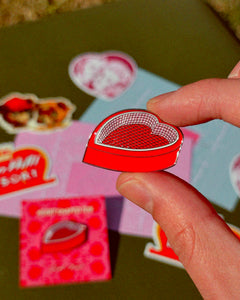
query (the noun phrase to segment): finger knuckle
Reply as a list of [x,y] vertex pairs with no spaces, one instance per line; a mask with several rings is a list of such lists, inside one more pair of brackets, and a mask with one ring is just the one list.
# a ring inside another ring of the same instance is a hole
[[191,263],[194,253],[196,245],[196,233],[192,224],[186,224],[175,233],[173,240],[173,245],[174,250],[178,256],[180,261],[182,262],[185,267],[186,267]]

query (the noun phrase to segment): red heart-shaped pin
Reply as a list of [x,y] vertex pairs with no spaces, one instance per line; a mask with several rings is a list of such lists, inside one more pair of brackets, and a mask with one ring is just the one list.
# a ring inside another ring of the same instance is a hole
[[90,138],[84,155],[83,162],[109,169],[120,171],[127,171],[140,172],[160,170],[171,167],[176,163],[183,140],[183,135],[180,129],[172,125],[166,123],[159,119],[155,114],[142,110],[126,110],[115,113],[101,122],[94,131]]
[[75,222],[68,220],[64,220],[50,226],[44,234],[42,241],[42,251],[46,253],[52,252],[63,251],[79,246],[84,243],[87,239],[87,225]]
[[135,62],[132,58],[125,54],[120,52],[105,52],[103,53],[88,53],[78,56],[72,60],[69,66],[69,75],[72,80],[80,89],[93,96],[108,100],[112,100],[120,95],[131,86],[135,79],[137,67]]

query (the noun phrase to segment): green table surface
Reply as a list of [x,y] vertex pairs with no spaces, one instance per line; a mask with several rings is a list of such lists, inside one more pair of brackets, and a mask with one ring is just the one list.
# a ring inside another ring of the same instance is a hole
[[[71,100],[78,108],[73,117],[77,120],[94,99],[80,90],[71,82],[67,72],[69,62],[75,56],[84,52],[99,52],[109,50],[119,50],[127,53],[133,57],[140,67],[182,85],[205,78],[214,77],[226,77],[239,59],[240,43],[212,10],[200,0],[120,0],[115,3],[89,9],[53,16],[34,23],[27,23],[0,30],[0,98],[11,92],[33,93],[41,98],[63,96]],[[110,231],[110,244],[113,273],[113,279],[108,282],[46,287],[41,288],[19,289],[18,284],[19,240],[18,242],[19,220],[5,217],[0,217],[0,299],[32,299],[126,299],[201,299],[200,295],[184,270],[145,258],[142,253],[149,239],[140,238],[123,235]],[[219,209],[225,216],[227,221],[239,226],[240,206],[232,214]],[[15,138],[0,130],[0,142],[11,141]]]

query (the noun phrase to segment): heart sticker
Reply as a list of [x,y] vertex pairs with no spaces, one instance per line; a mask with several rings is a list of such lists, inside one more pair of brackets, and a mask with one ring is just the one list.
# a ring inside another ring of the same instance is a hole
[[161,120],[154,114],[144,110],[126,110],[115,113],[101,122],[94,131],[90,138],[84,155],[83,162],[108,169],[119,171],[127,171],[140,172],[162,170],[170,167],[176,164],[183,140],[183,135],[180,129],[172,125],[166,123]]
[[78,56],[72,60],[69,66],[69,75],[75,85],[87,93],[95,97],[110,101],[119,96],[131,86],[135,80],[137,67],[135,61],[129,56],[120,52],[105,52],[103,53],[86,53]]
[[239,198],[240,196],[240,154],[237,154],[233,159],[230,165],[229,171],[230,173],[230,179],[233,187],[235,191]]
[[13,147],[11,151],[10,147],[8,152],[0,148],[0,154],[5,152],[4,158],[1,158],[0,163],[0,197],[13,193],[19,192],[28,189],[32,189],[41,185],[46,184],[52,184],[56,182],[56,177],[48,177],[49,163],[50,163],[48,155],[42,150],[35,147],[25,147],[27,148],[15,149]]

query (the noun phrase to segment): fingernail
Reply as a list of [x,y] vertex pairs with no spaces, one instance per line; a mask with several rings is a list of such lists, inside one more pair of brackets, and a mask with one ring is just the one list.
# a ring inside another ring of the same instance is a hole
[[175,93],[175,91],[172,91],[164,94],[162,94],[151,99],[147,102],[147,106],[149,110],[152,110],[150,109],[156,105],[154,104],[159,104],[163,102],[166,98],[170,97],[171,95]]
[[240,78],[240,60],[235,67],[233,69],[228,76],[228,78]]
[[136,179],[129,179],[128,181],[124,181],[119,185],[117,189],[118,189],[119,193],[132,202],[136,204],[146,210],[147,212],[152,213],[153,205],[152,197],[151,193],[145,184],[140,181]]

